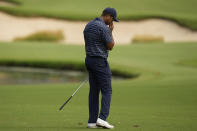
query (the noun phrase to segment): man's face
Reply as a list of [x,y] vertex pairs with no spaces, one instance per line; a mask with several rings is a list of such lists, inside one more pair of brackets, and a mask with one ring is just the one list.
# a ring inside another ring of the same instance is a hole
[[104,21],[106,25],[110,25],[113,21],[113,17],[109,15],[107,15],[104,17]]

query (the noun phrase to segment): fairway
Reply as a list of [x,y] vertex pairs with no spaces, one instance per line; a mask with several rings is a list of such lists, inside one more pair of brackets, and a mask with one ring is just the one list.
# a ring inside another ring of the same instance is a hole
[[197,7],[196,9],[197,1],[195,0],[164,0],[166,1],[160,0],[104,0],[94,1],[90,0],[51,0],[8,0],[19,4],[15,6],[0,6],[0,10],[12,14],[16,15],[29,16],[43,16],[57,18],[72,20],[89,20],[95,17],[100,15],[100,14],[104,8],[109,6],[117,9],[118,13],[118,18],[121,20],[135,20],[149,18],[162,18],[172,20],[180,24],[188,27],[192,29],[197,29]]
[[[197,43],[156,43],[154,44],[139,44],[119,46],[115,46],[113,50],[109,55],[109,62],[112,70],[130,74],[135,73],[141,74],[138,78],[112,81],[112,86],[113,90],[110,114],[108,121],[116,126],[114,131],[193,131],[197,130],[196,120],[197,122],[197,68],[196,64],[197,56],[196,51],[197,47]],[[61,83],[59,84],[43,84],[21,85],[0,85],[0,131],[72,131],[87,130],[86,126],[88,118],[88,98],[89,84],[86,83],[61,112],[57,110],[63,103],[76,89],[80,83]],[[35,63],[43,62],[52,64],[73,62],[79,66],[84,66],[84,61],[85,53],[84,46],[80,45],[62,45],[55,43],[18,42],[16,43],[6,43],[0,42],[0,63],[5,63],[10,61],[19,62]]]

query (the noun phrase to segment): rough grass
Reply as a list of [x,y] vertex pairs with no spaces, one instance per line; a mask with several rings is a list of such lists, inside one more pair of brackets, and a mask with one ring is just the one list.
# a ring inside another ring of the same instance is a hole
[[[141,131],[191,131],[197,130],[197,107],[196,103],[197,99],[197,69],[189,66],[181,66],[177,65],[177,61],[196,59],[197,55],[196,53],[197,43],[171,43],[167,44],[141,44],[120,46],[116,46],[110,54],[109,59],[110,67],[117,68],[126,72],[132,72],[138,70],[142,76],[132,80],[120,80],[112,81],[113,92],[109,122],[115,125],[114,131],[126,130]],[[52,131],[56,130],[61,131],[69,130],[70,131],[87,130],[86,127],[88,116],[88,92],[89,88],[87,84],[77,93],[66,107],[60,113],[58,110],[62,103],[72,94],[79,84],[50,84],[28,85],[0,85],[0,130],[5,131],[24,131],[28,130],[33,131]],[[55,62],[66,61],[76,61],[80,63],[84,63],[84,47],[75,45],[65,45],[30,43],[28,44],[20,42],[15,43],[0,43],[0,61],[6,60],[15,61],[51,61]]]
[[56,42],[60,41],[64,39],[65,39],[62,31],[60,30],[53,31],[51,30],[42,30],[44,31],[39,31],[23,37],[17,37],[13,40],[16,41],[47,41],[51,42],[49,41]]
[[167,1],[159,0],[121,0],[101,0],[92,2],[91,0],[55,0],[57,1],[51,0],[15,0],[13,1],[21,4],[16,7],[0,7],[0,10],[14,15],[27,16],[43,16],[57,18],[73,20],[89,20],[97,16],[99,16],[104,8],[110,6],[116,8],[118,12],[118,17],[122,20],[135,20],[151,18],[159,18],[171,20],[176,22],[181,25],[186,26],[192,29],[197,30],[197,16],[196,14],[197,10],[196,6],[197,2],[196,0],[166,0]]
[[162,36],[158,36],[146,35],[138,35],[134,36],[131,42],[134,43],[160,43],[164,42],[164,38]]

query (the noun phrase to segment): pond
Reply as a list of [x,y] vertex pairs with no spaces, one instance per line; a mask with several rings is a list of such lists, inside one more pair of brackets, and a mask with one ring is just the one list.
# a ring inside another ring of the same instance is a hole
[[[32,84],[51,83],[55,83],[80,82],[87,78],[88,78],[88,76],[87,72],[78,71],[72,70],[63,70],[47,69],[41,68],[23,67],[12,67],[0,66],[0,85],[7,84]],[[125,79],[117,76],[112,76],[112,79]]]

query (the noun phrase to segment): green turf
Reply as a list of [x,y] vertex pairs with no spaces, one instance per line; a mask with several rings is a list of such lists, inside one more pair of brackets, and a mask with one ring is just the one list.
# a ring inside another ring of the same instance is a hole
[[20,4],[18,6],[0,7],[0,10],[16,15],[31,16],[45,16],[50,17],[67,19],[74,20],[89,20],[95,17],[100,15],[103,9],[108,6],[116,8],[118,12],[118,17],[122,20],[140,19],[149,18],[160,18],[169,19],[178,22],[179,24],[187,26],[192,29],[197,29],[197,7],[196,9],[197,1],[195,0],[164,0],[166,1],[160,0],[101,0],[97,1],[87,0],[8,0],[13,1]]
[[[193,131],[197,130],[196,120],[197,122],[197,69],[190,66],[178,64],[181,60],[196,60],[197,56],[196,51],[197,43],[171,43],[167,44],[141,44],[121,46],[115,46],[109,57],[109,62],[111,67],[132,72],[134,68],[139,71],[141,75],[139,78],[131,80],[124,80],[112,81],[113,92],[110,115],[108,121],[115,125],[115,131]],[[88,84],[85,85],[64,109],[62,112],[57,111],[59,107],[70,94],[75,90],[79,83],[73,84],[51,84],[29,85],[0,85],[0,131],[7,131],[72,131],[87,130],[86,127],[88,116]],[[35,61],[39,60],[56,62],[61,61],[67,61],[71,59],[83,63],[85,54],[83,46],[49,44],[23,43],[0,43],[0,61],[7,59],[12,60],[27,60]]]
[[189,59],[185,60],[182,60],[177,63],[178,64],[187,66],[196,67],[197,67],[197,59]]

